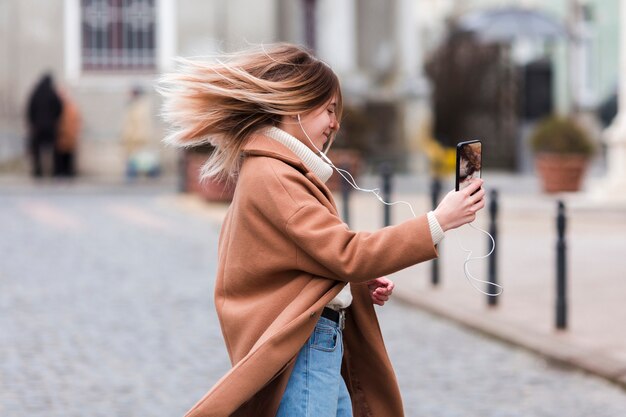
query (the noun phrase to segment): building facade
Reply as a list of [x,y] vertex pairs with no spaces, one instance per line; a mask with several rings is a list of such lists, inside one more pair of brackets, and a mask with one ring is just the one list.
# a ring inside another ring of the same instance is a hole
[[[388,116],[385,125],[369,139],[384,156],[405,159],[407,140],[419,117],[405,117],[423,107],[424,102],[415,16],[415,3],[408,0],[397,0],[382,3],[374,0],[297,0],[52,0],[44,2],[33,0],[6,0],[0,3],[0,58],[3,63],[0,67],[0,160],[8,160],[23,154],[25,131],[24,110],[28,96],[37,79],[46,71],[52,72],[56,82],[72,96],[79,106],[83,120],[78,163],[80,172],[86,175],[120,175],[125,168],[119,139],[130,90],[138,86],[151,93],[159,74],[173,69],[175,56],[200,57],[262,43],[285,41],[311,45],[338,73],[346,91],[346,102],[363,106],[370,102],[369,111],[384,110]],[[158,117],[159,97],[152,92],[155,128],[155,147],[159,145],[163,130]],[[174,150],[160,149],[166,169],[174,169],[176,159]]]
[[[575,55],[562,44],[552,51],[556,76],[553,89],[558,108],[566,112],[574,102],[591,107],[613,92],[617,79],[617,0],[589,0],[513,1],[475,0],[464,2],[447,0],[194,0],[2,0],[0,7],[0,163],[23,155],[25,133],[24,109],[30,90],[44,71],[52,71],[56,81],[78,102],[83,119],[78,162],[80,172],[86,175],[121,175],[124,170],[120,134],[130,91],[138,85],[151,93],[155,130],[154,145],[159,148],[167,170],[175,170],[176,152],[159,145],[164,129],[158,116],[160,101],[153,88],[159,74],[173,69],[175,56],[200,57],[262,43],[286,41],[311,45],[320,57],[331,65],[341,78],[347,105],[364,120],[372,121],[361,139],[372,163],[390,159],[399,167],[424,172],[427,163],[420,155],[417,136],[429,117],[428,84],[424,75],[423,62],[429,51],[437,46],[445,32],[447,19],[474,9],[509,4],[520,4],[544,10],[566,21],[571,18],[572,3],[583,7],[588,13],[580,19],[578,29],[582,40]],[[520,56],[524,55],[532,47],[522,45]]]

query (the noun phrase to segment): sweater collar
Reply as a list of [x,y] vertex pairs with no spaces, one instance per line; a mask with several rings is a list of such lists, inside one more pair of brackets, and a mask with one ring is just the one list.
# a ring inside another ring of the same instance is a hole
[[[298,162],[302,163],[306,168],[317,176],[322,182],[326,182],[331,176],[333,172],[332,167],[326,163],[310,149],[300,141],[286,132],[276,127],[269,127],[259,132],[263,136],[274,139],[270,142],[279,143],[288,149],[291,153],[297,157]],[[260,144],[258,138],[247,145],[245,150],[251,150],[251,148],[258,148]],[[269,146],[274,152],[278,151],[275,146]],[[266,148],[267,151],[271,150]],[[269,147],[263,146],[265,148]]]

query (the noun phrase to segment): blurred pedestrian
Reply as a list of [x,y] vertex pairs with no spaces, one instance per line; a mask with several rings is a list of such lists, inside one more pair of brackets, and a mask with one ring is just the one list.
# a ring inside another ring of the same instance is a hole
[[124,150],[126,163],[126,175],[128,179],[133,179],[140,175],[146,175],[152,177],[157,176],[160,172],[160,165],[157,151],[153,148],[154,133],[151,106],[150,100],[141,87],[137,86],[131,90],[131,94],[123,124],[122,131],[122,142]]
[[352,416],[401,417],[403,413],[400,391],[385,348],[373,305],[387,302],[395,284],[383,276],[437,256],[436,246],[446,231],[474,220],[476,212],[484,206],[483,190],[469,196],[483,184],[480,179],[461,192],[449,192],[435,210],[397,225],[372,232],[354,232],[340,219],[331,193],[326,185],[334,166],[326,154],[338,130],[342,112],[342,97],[338,78],[329,66],[296,45],[281,44],[217,59],[215,63],[185,61],[181,72],[164,78],[165,116],[176,128],[167,141],[183,147],[211,142],[215,149],[204,169],[206,176],[236,179],[235,195],[223,224],[218,247],[218,268],[215,289],[215,304],[233,368],[186,414],[190,417],[226,416],[273,417],[348,417]]
[[28,136],[28,148],[32,164],[32,175],[38,178],[43,176],[45,171],[52,173],[54,169],[54,149],[58,134],[59,121],[62,113],[62,102],[55,88],[51,73],[46,73],[40,79],[34,88],[29,98],[27,108]]
[[59,94],[62,102],[62,111],[56,143],[55,150],[55,166],[54,173],[56,176],[69,177],[76,176],[75,157],[81,126],[81,116],[77,105],[70,95],[66,90],[59,90]]

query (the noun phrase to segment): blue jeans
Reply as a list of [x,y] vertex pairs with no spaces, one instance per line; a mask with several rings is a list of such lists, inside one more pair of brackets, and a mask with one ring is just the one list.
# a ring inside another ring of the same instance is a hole
[[279,407],[277,417],[353,417],[351,401],[346,385],[341,375],[341,367],[343,352],[342,332],[338,324],[321,316],[316,326],[313,333],[299,352],[295,365]]

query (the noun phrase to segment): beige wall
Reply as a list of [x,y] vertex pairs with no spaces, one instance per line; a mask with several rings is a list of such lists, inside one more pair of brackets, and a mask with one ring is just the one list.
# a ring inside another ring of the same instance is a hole
[[35,83],[44,71],[51,70],[56,78],[62,77],[64,65],[63,44],[63,0],[51,0],[43,2],[36,0],[20,0],[12,1],[15,13],[10,19],[13,25],[15,34],[12,50],[10,52],[12,58],[9,62],[16,66],[12,81],[16,86],[17,104],[20,108],[24,107],[28,94]]
[[53,0],[42,2],[35,0],[11,0],[0,2],[0,131],[0,162],[22,154],[25,134],[24,111],[28,95],[34,84],[45,70],[51,70],[56,77],[62,75],[63,68],[62,37],[59,22],[63,20],[62,0]]
[[177,3],[177,30],[178,34],[177,51],[179,55],[186,56],[190,56],[205,55],[215,53],[219,48],[224,31],[222,22],[225,8],[222,1],[216,0],[207,0],[203,1],[193,0],[179,0]]
[[[73,86],[85,115],[86,122],[81,161],[83,172],[91,172],[95,174],[120,175],[124,170],[122,151],[119,138],[129,91],[134,84],[144,85],[145,89],[152,92],[152,105],[155,115],[154,122],[156,131],[154,147],[160,149],[166,171],[172,173],[176,168],[176,153],[174,149],[163,147],[159,142],[165,131],[158,114],[161,103],[160,97],[152,89],[158,73],[132,76],[119,75],[98,77],[85,75]],[[175,30],[177,39],[175,55],[186,56],[206,56],[220,51],[237,48],[249,40],[269,42],[275,40],[276,12],[273,0],[259,0],[241,5],[242,1],[200,0],[180,0],[176,2]],[[237,12],[246,9],[246,14]]]
[[178,15],[178,53],[183,56],[202,56],[239,49],[251,44],[274,42],[278,39],[278,28],[279,8],[276,0],[231,0],[227,1],[217,0],[180,0],[177,7]]
[[[86,175],[122,176],[124,161],[119,138],[129,92],[134,85],[141,85],[152,94],[155,125],[159,133],[155,135],[154,146],[161,148],[169,171],[175,170],[175,153],[159,144],[163,132],[158,113],[161,102],[152,89],[158,73],[142,74],[82,74],[72,57],[78,57],[79,39],[71,39],[66,28],[80,23],[66,21],[73,6],[78,12],[79,0],[0,0],[0,59],[0,92],[2,96],[0,103],[1,141],[6,142],[8,137],[23,135],[23,124],[15,122],[15,113],[21,114],[32,85],[44,70],[51,69],[77,102],[82,112],[84,125],[79,154],[79,170]],[[403,86],[393,84],[400,51],[394,21],[396,15],[402,11],[397,0],[382,3],[376,0],[340,0],[334,8],[332,0],[320,0],[318,41],[323,58],[338,70],[347,93],[358,100],[367,100],[384,95],[384,102],[403,101]],[[175,37],[173,55],[204,56],[220,51],[236,50],[249,44],[267,43],[280,40],[301,43],[303,39],[303,16],[299,0],[161,0],[161,4],[172,3],[174,10],[166,15],[173,20],[171,30]],[[396,137],[396,141],[401,151],[403,138]],[[418,33],[410,26],[407,33]],[[76,37],[81,32],[74,26]],[[352,20],[346,27],[344,19]],[[0,143],[0,162],[3,151]],[[329,16],[334,11],[340,16]],[[423,99],[412,97],[412,101]]]

